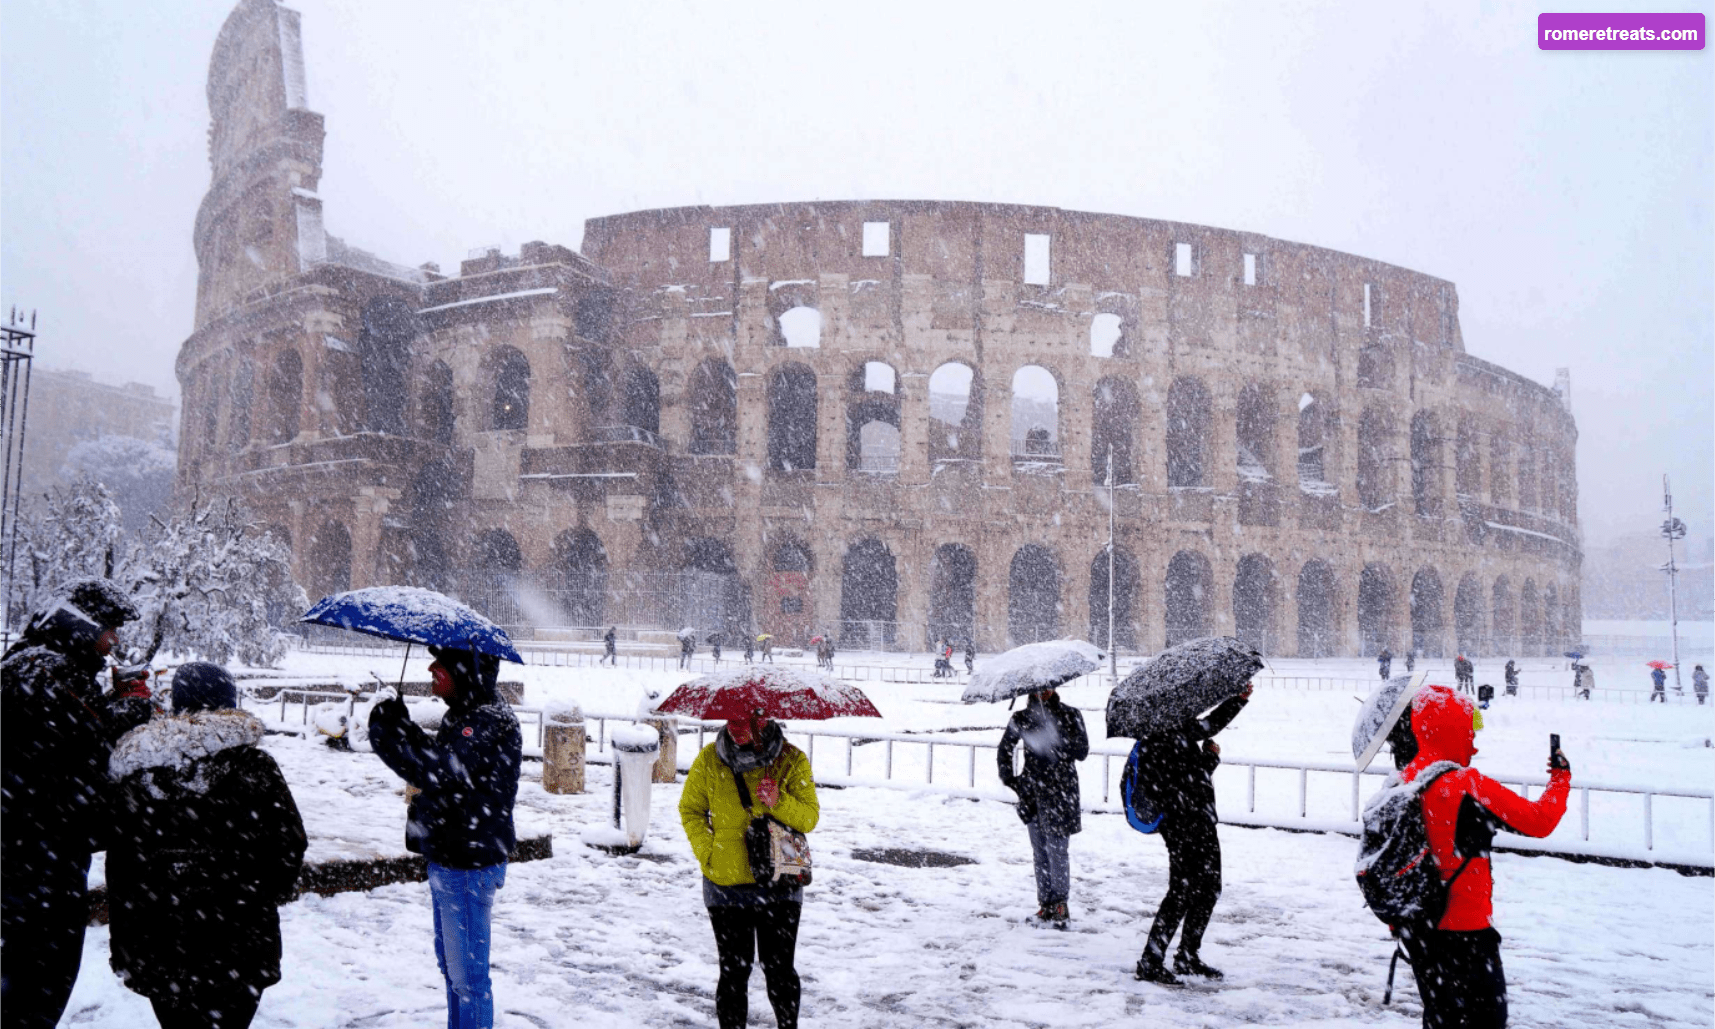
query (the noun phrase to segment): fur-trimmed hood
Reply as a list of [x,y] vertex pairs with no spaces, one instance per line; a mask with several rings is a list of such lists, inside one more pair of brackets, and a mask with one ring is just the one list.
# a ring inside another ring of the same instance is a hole
[[239,710],[210,710],[157,718],[128,732],[116,745],[109,764],[109,776],[118,782],[140,772],[164,772],[195,792],[205,792],[210,784],[198,781],[203,777],[192,774],[197,762],[231,749],[257,745],[265,734],[263,724],[252,714]]

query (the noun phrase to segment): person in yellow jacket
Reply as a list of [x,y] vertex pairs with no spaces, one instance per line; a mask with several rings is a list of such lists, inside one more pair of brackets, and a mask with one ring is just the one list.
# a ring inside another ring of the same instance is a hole
[[820,818],[810,762],[804,752],[786,742],[780,726],[758,712],[748,719],[730,721],[697,756],[686,778],[679,806],[681,820],[703,875],[703,894],[714,932],[720,966],[715,1008],[721,1029],[741,1029],[748,1021],[748,983],[754,958],[760,952],[769,997],[779,1029],[797,1029],[801,985],[795,969],[795,951],[803,891],[796,883],[758,884],[752,875],[744,835],[752,816],[767,814],[796,831],[810,833]]

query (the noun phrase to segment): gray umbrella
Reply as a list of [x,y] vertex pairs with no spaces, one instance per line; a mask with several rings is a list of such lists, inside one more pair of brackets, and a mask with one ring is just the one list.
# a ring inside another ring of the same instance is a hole
[[1367,768],[1427,677],[1427,669],[1412,674],[1384,680],[1363,703],[1353,727],[1352,746],[1357,770],[1361,772]]
[[1174,728],[1242,691],[1263,664],[1259,652],[1232,637],[1208,637],[1188,641],[1167,650],[1119,683],[1111,693],[1106,710],[1107,736],[1112,737],[1142,738]]

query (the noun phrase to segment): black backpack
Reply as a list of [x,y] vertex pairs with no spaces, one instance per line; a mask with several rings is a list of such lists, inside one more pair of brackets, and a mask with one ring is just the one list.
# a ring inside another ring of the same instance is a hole
[[1409,783],[1390,783],[1369,800],[1363,814],[1363,835],[1356,867],[1356,880],[1370,910],[1397,935],[1433,928],[1445,913],[1452,883],[1469,863],[1469,859],[1444,883],[1430,850],[1421,802],[1422,793],[1440,776],[1461,767],[1451,760],[1433,763]]

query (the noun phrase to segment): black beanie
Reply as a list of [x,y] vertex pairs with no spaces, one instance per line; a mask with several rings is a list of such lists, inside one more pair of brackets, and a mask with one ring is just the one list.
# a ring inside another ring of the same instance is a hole
[[172,706],[175,714],[195,711],[232,709],[237,707],[237,691],[235,682],[227,671],[219,665],[207,662],[192,662],[179,667],[172,680]]

